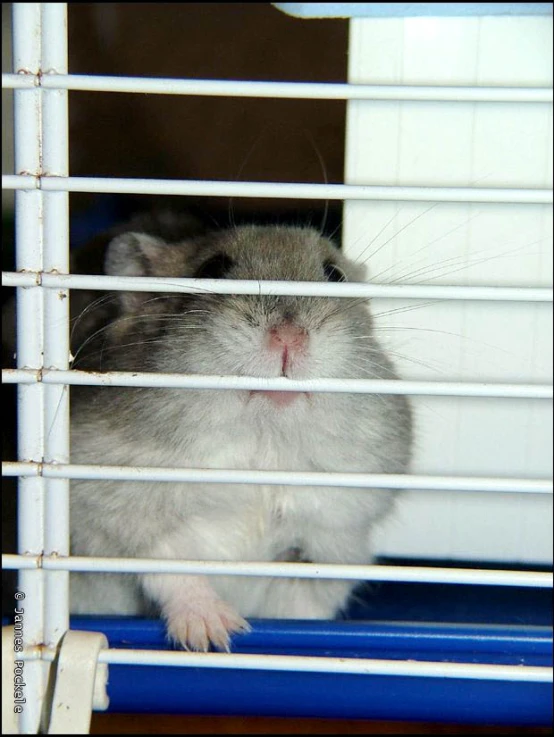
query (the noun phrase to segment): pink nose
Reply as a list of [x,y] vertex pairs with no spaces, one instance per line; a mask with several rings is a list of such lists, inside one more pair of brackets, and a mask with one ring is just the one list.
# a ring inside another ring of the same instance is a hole
[[308,339],[307,333],[304,329],[289,323],[284,323],[269,329],[269,346],[271,350],[281,351],[284,349],[302,349],[306,346]]

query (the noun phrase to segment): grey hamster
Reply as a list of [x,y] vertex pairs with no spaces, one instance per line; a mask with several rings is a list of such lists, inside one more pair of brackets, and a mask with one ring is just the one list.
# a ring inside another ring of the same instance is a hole
[[[71,457],[73,463],[299,471],[402,473],[408,469],[412,437],[410,407],[406,397],[391,395],[195,390],[155,388],[84,387],[72,390],[73,421]],[[372,531],[377,521],[390,511],[395,494],[388,490],[93,480],[71,482],[71,537],[73,554],[83,555],[236,561],[308,561],[322,563],[364,564],[372,561]],[[120,292],[96,302],[105,322],[82,339],[83,351],[76,351],[78,368],[241,376],[306,378],[396,378],[393,365],[376,339],[367,302],[354,299]],[[246,617],[329,619],[343,609],[356,582],[342,580],[166,574],[90,574],[71,575],[72,612],[142,614],[152,606],[164,617],[171,640],[190,649],[228,648],[230,633],[247,629]],[[168,239],[138,230],[117,235],[108,246],[105,259],[105,273],[117,275],[318,281],[364,280],[364,267],[350,262],[332,243],[311,228],[280,226],[242,226],[213,232],[191,228],[190,236]]]

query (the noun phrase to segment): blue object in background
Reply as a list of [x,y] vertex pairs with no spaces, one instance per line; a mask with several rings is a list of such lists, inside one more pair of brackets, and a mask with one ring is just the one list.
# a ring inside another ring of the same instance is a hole
[[511,15],[519,16],[534,15],[553,15],[553,5],[549,3],[379,3],[272,3],[275,7],[289,15],[304,18],[396,17],[446,16],[455,17]]
[[[525,725],[551,725],[552,716],[552,691],[549,683],[491,681],[467,679],[332,674],[254,670],[112,665],[109,670],[110,711],[229,715],[289,716]],[[365,587],[345,619],[334,621],[251,620],[253,632],[233,638],[232,652],[266,654],[544,666],[552,665],[552,602],[549,590],[484,586],[383,583],[376,587]],[[162,621],[130,618],[74,617],[71,623],[72,628],[104,632],[114,648],[169,649]]]
[[78,248],[85,245],[97,235],[125,221],[132,212],[127,199],[110,194],[103,194],[96,196],[86,209],[72,213],[70,223],[70,242],[72,248]]

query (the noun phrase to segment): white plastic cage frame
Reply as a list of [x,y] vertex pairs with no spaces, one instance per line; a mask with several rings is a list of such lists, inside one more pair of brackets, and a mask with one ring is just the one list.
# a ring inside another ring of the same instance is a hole
[[[4,275],[4,285],[17,287],[17,369],[3,371],[3,380],[19,384],[19,462],[3,464],[3,474],[19,477],[19,554],[3,556],[3,565],[20,570],[19,591],[25,592],[24,649],[16,658],[25,662],[25,709],[4,708],[6,733],[36,733],[42,720],[50,733],[86,731],[91,707],[104,708],[103,683],[105,672],[95,664],[134,663],[206,668],[272,670],[528,682],[552,681],[551,668],[537,666],[354,659],[127,650],[107,648],[105,640],[69,631],[69,570],[201,572],[205,574],[270,575],[484,584],[532,587],[552,587],[552,575],[544,572],[387,566],[316,566],[292,564],[224,563],[78,558],[69,556],[69,482],[70,478],[170,479],[224,482],[294,484],[337,485],[336,475],[82,466],[70,464],[68,384],[85,384],[262,389],[297,389],[315,391],[400,392],[417,396],[497,398],[546,402],[552,398],[552,387],[544,383],[407,380],[396,382],[322,380],[306,383],[254,378],[112,374],[97,376],[69,369],[69,289],[171,290],[198,291],[192,280],[143,279],[69,275],[69,191],[292,198],[343,199],[354,203],[346,215],[346,239],[355,242],[356,217],[352,210],[364,202],[470,202],[545,205],[552,203],[552,191],[525,183],[521,187],[413,186],[357,183],[354,174],[346,185],[289,184],[77,178],[68,176],[68,89],[185,94],[362,100],[551,103],[552,89],[526,86],[432,86],[408,84],[365,84],[351,77],[348,85],[109,78],[68,74],[66,4],[15,3],[14,8],[14,74],[3,75],[3,87],[15,89],[15,175],[3,176],[3,187],[16,190],[17,272]],[[552,291],[546,286],[323,284],[263,283],[261,293],[378,297],[384,299],[454,300],[469,303],[551,303]],[[341,474],[341,485],[451,491],[483,491],[543,497],[553,492],[548,478],[419,474],[404,476]],[[260,293],[259,283],[214,281],[204,284],[217,293]],[[49,714],[47,679],[61,642],[63,657],[57,667],[55,706]],[[352,37],[363,32],[364,21],[352,21]],[[84,679],[78,693],[73,691],[76,673]],[[63,679],[61,663],[73,678]]]

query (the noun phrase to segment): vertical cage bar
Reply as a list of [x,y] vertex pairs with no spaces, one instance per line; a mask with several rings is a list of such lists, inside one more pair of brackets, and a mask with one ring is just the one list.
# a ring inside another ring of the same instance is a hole
[[[36,88],[14,92],[14,140],[16,173],[41,174],[41,90]],[[40,190],[16,193],[15,211],[16,233],[16,266],[17,270],[34,269],[42,270],[42,230],[43,198]],[[43,294],[39,287],[17,289],[17,367],[43,368]],[[18,547],[20,553],[42,554],[44,547],[44,526],[45,482],[40,478],[20,479],[18,495]],[[40,384],[33,386],[19,386],[18,391],[18,456],[20,460],[42,461],[44,457],[44,386]],[[37,74],[41,67],[41,8],[39,3],[15,3],[13,7],[13,34],[14,66],[15,72]],[[19,572],[19,591],[26,597],[17,603],[24,612],[24,643],[26,647],[44,643],[44,572],[39,569]],[[19,720],[20,733],[27,734],[38,733],[47,674],[47,665],[40,661],[25,663],[25,701]]]
[[[42,90],[42,171],[44,176],[68,176],[68,92],[63,90]],[[45,272],[69,273],[69,243],[68,234],[69,192],[43,192],[43,227],[44,253],[43,268]],[[44,296],[44,367],[67,370],[69,366],[69,291],[65,289],[46,290]],[[45,387],[45,461],[55,463],[69,463],[69,388],[63,385]],[[45,554],[69,555],[69,479],[51,479],[46,482],[45,531]],[[65,3],[42,3],[42,74],[67,74],[67,7]],[[61,572],[46,573],[45,590],[45,644],[55,646],[69,626],[69,573]]]

